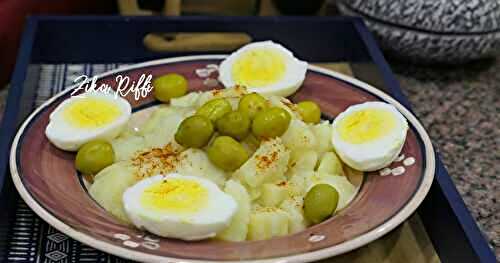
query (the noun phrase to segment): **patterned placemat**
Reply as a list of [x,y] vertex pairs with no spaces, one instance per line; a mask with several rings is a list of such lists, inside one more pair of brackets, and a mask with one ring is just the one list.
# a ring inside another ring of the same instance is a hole
[[[84,262],[131,262],[105,253],[90,247],[70,238],[49,225],[41,219],[20,199],[17,205],[15,216],[15,221],[11,230],[7,260],[11,262],[63,263]],[[66,87],[70,86],[77,77],[83,74],[91,76],[110,70],[117,68],[119,64],[46,64],[40,66],[40,71],[38,83],[38,87],[34,107],[38,106],[51,97],[61,91]]]

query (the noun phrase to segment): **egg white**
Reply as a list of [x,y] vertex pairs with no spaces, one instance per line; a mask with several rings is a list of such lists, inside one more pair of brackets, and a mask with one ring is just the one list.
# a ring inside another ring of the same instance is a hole
[[[203,178],[175,173],[165,175],[158,175],[144,179],[126,190],[123,195],[123,200],[124,208],[129,218],[135,226],[139,227],[159,236],[165,237],[176,238],[184,240],[198,240],[213,237],[219,232],[226,228],[230,224],[232,216],[236,213],[237,207],[236,201],[230,196],[221,191],[215,184],[208,180]],[[208,194],[208,199],[206,204],[197,212],[185,214],[181,214],[170,212],[165,212],[159,213],[143,207],[140,202],[140,197],[146,188],[159,181],[175,178],[195,181],[207,190]]]
[[[50,142],[60,149],[70,151],[76,151],[84,144],[95,139],[100,139],[109,140],[119,135],[127,123],[131,115],[131,107],[128,101],[119,96],[111,94],[92,92],[69,98],[64,101],[50,114],[49,123],[46,128],[45,133]],[[120,116],[113,121],[101,127],[93,128],[86,128],[76,127],[64,119],[63,114],[64,110],[75,101],[84,99],[94,97],[101,99],[104,99],[108,101],[112,104],[118,106],[121,112]]]
[[246,87],[249,92],[257,92],[266,95],[273,95],[286,97],[291,95],[297,91],[304,81],[308,65],[308,62],[301,61],[294,57],[294,54],[281,45],[270,41],[263,41],[261,42],[255,42],[247,45],[239,49],[226,58],[219,66],[219,80],[227,89],[237,84],[232,75],[232,68],[236,60],[245,52],[252,49],[258,49],[262,48],[267,49],[271,49],[281,53],[285,61],[286,69],[283,77],[274,83],[265,86],[257,87]]
[[[362,171],[374,171],[385,167],[392,163],[398,156],[401,151],[405,141],[408,128],[407,122],[403,115],[393,106],[389,104],[381,102],[366,102],[364,103],[355,105],[348,108],[336,117],[333,123],[332,136],[332,142],[335,150],[341,160],[353,168]],[[338,131],[338,127],[341,120],[357,111],[366,109],[384,109],[389,111],[393,116],[396,122],[396,127],[390,130],[382,137],[369,142],[359,144],[355,144],[343,141]]]

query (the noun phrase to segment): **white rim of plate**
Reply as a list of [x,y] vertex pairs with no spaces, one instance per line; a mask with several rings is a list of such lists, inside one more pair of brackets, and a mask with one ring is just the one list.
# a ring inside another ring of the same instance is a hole
[[[433,181],[435,168],[435,159],[433,147],[428,134],[415,116],[391,96],[368,84],[346,75],[313,65],[309,65],[308,70],[315,71],[347,82],[379,97],[384,101],[394,105],[407,119],[414,127],[423,142],[425,150],[425,165],[424,176],[419,187],[409,201],[394,215],[382,224],[367,232],[355,238],[333,246],[309,252],[285,256],[253,260],[233,261],[221,261],[225,262],[244,262],[273,263],[309,262],[342,254],[351,251],[377,239],[392,230],[404,221],[413,213],[423,200],[428,192]],[[74,84],[57,94],[45,102],[30,114],[20,127],[13,141],[9,158],[11,175],[16,188],[23,199],[34,212],[52,226],[72,238],[85,244],[113,255],[141,262],[174,262],[178,263],[189,262],[197,263],[204,262],[221,262],[217,261],[179,258],[155,255],[137,251],[103,241],[78,231],[60,220],[42,207],[31,195],[25,187],[18,172],[16,161],[16,152],[20,137],[35,115],[60,97],[71,91],[78,84]],[[197,60],[225,59],[228,55],[195,55],[161,59],[140,63],[119,68],[97,75],[97,79],[120,72],[140,68],[164,64]]]

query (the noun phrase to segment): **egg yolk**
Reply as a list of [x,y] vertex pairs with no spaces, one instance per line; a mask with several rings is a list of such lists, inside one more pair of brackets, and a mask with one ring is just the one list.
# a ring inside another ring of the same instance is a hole
[[81,98],[70,103],[63,112],[63,118],[72,125],[79,128],[96,128],[101,127],[110,123],[117,119],[122,113],[119,107],[108,100],[97,98]]
[[383,109],[368,109],[364,110],[360,110],[352,113],[341,120],[338,126],[338,131],[340,136],[343,141],[354,144],[358,144],[367,143],[381,138],[396,126],[396,120],[391,112]]
[[249,87],[263,87],[275,83],[283,78],[286,68],[285,59],[282,54],[275,50],[262,48],[257,48],[243,52],[235,61],[232,68],[232,76],[236,84],[243,85]]
[[208,191],[201,185],[197,182],[191,180],[173,179],[166,179],[152,185],[145,189],[140,198],[141,205],[145,208],[160,213],[164,212],[179,213],[195,213],[202,209],[206,204],[208,197]]

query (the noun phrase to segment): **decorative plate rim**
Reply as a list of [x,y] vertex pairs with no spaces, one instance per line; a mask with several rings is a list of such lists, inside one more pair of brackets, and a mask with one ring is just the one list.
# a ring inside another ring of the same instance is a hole
[[[433,147],[428,134],[415,116],[396,100],[384,92],[366,83],[351,77],[317,66],[309,65],[308,69],[343,81],[374,94],[384,101],[393,105],[403,114],[412,125],[422,141],[425,152],[425,168],[421,182],[415,193],[399,211],[380,225],[361,235],[345,242],[329,247],[310,252],[284,256],[254,260],[234,261],[222,261],[225,262],[257,262],[262,263],[281,262],[308,262],[322,259],[345,253],[367,244],[379,238],[399,225],[413,213],[423,200],[427,194],[433,181],[435,169],[435,157]],[[28,116],[20,127],[12,143],[9,160],[11,176],[15,186],[21,197],[34,212],[52,226],[72,238],[83,243],[113,255],[143,262],[163,262],[167,260],[171,262],[216,262],[208,260],[189,259],[155,255],[136,251],[100,240],[79,231],[66,224],[46,210],[36,201],[26,188],[23,183],[17,168],[16,153],[21,136],[32,120],[38,113],[58,98],[71,91],[77,84],[70,86],[43,103]],[[95,76],[99,79],[109,75],[134,69],[170,63],[198,60],[223,59],[228,55],[195,55],[193,56],[184,56],[154,60],[126,66],[102,73]]]

